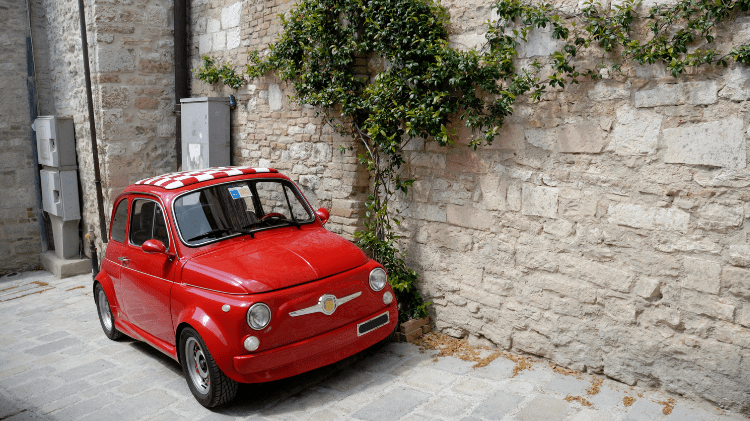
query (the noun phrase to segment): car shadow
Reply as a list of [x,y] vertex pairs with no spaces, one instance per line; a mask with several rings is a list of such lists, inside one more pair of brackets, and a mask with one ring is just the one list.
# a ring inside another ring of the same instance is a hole
[[387,344],[377,344],[372,347],[336,363],[301,374],[284,379],[265,383],[251,384],[240,384],[237,395],[233,401],[219,407],[209,409],[213,412],[224,415],[245,417],[254,415],[275,416],[296,412],[305,412],[317,409],[331,401],[342,399],[342,394],[328,388],[331,383],[357,382],[356,367],[367,365],[370,360],[377,358]]

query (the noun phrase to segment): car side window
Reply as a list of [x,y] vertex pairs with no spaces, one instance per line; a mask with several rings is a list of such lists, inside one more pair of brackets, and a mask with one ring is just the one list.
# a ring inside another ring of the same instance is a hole
[[120,242],[124,242],[126,237],[127,216],[128,206],[128,200],[124,199],[119,202],[116,210],[114,216],[112,223],[111,234],[111,239]]
[[151,200],[137,199],[133,203],[131,215],[130,228],[130,242],[134,245],[140,247],[146,241],[150,239],[156,239],[161,241],[169,249],[169,239],[168,232],[163,212],[159,204]]

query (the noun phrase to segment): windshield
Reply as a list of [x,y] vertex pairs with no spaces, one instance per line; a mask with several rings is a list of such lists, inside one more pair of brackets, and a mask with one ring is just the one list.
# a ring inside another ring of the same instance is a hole
[[314,221],[313,213],[305,206],[301,196],[289,181],[275,179],[243,180],[243,181],[212,186],[183,195],[176,199],[173,207],[179,233],[185,244],[195,246],[240,233],[251,234],[259,230],[281,226],[296,226]]

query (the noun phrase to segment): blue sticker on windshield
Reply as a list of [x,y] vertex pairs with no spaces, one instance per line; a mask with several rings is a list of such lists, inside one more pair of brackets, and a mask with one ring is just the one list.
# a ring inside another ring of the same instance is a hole
[[228,189],[233,199],[239,199],[241,198],[240,193],[237,188],[231,188],[229,189]]

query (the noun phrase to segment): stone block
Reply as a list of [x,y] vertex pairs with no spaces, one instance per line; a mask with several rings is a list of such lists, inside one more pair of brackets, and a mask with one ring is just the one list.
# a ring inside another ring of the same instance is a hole
[[495,217],[488,211],[466,206],[448,205],[446,209],[446,221],[450,224],[481,230],[488,230],[495,222]]
[[539,148],[552,151],[555,150],[557,133],[556,129],[529,129],[524,131],[525,138],[528,143]]
[[684,92],[680,84],[660,84],[655,89],[640,91],[635,93],[635,104],[637,108],[662,106],[667,105],[677,105],[685,103]]
[[567,402],[548,396],[542,395],[537,397],[519,412],[514,418],[520,421],[536,421],[540,420],[551,421],[561,421],[567,418],[572,410],[571,406]]
[[562,47],[563,43],[562,40],[557,40],[552,37],[552,30],[550,26],[549,28],[535,28],[526,36],[527,43],[521,43],[518,48],[519,57],[523,57],[527,58],[539,56],[547,56],[551,54]]
[[605,101],[619,99],[626,99],[630,98],[630,90],[631,86],[630,82],[622,83],[606,80],[605,81],[601,81],[596,84],[593,89],[588,92],[588,97],[595,101]]
[[510,394],[502,391],[497,391],[477,406],[472,413],[472,416],[478,417],[483,419],[496,420],[500,420],[504,418],[506,414],[515,409],[524,399],[522,396]]
[[717,94],[718,90],[716,81],[701,81],[697,82],[688,82],[684,84],[686,103],[690,105],[708,105],[716,103],[718,99],[718,95]]
[[667,147],[664,157],[666,163],[677,163],[714,166],[732,168],[746,168],[746,145],[743,120],[736,118],[723,120],[696,124],[688,126],[667,129],[663,130],[663,140]]
[[617,122],[612,133],[614,141],[614,148],[616,154],[623,155],[652,155],[656,150],[659,132],[661,128],[663,117],[653,112],[633,109],[628,106],[624,106],[616,110]]
[[242,9],[242,1],[233,4],[229,6],[222,8],[220,16],[221,18],[221,25],[222,29],[226,29],[238,27],[240,25],[240,21]]
[[688,290],[683,290],[680,299],[680,308],[694,313],[714,318],[731,322],[734,320],[734,316],[735,306],[731,304],[725,299]]
[[111,109],[124,108],[128,106],[130,92],[128,88],[125,87],[105,86],[100,87],[101,93],[102,108]]
[[731,267],[725,267],[722,273],[722,279],[724,286],[728,289],[731,294],[747,299],[750,299],[750,270]]
[[567,188],[561,188],[559,192],[559,212],[561,216],[575,219],[594,216],[596,215],[598,200],[599,196],[593,192],[583,191],[577,189]]
[[97,48],[98,59],[97,64],[99,72],[131,72],[135,70],[135,57],[132,49],[129,50],[121,47],[112,47],[104,45],[98,45]]
[[729,245],[729,255],[730,261],[733,265],[737,266],[750,267],[750,245]]
[[234,49],[240,47],[241,43],[241,31],[239,27],[233,28],[226,31],[226,48],[229,50]]
[[212,51],[222,51],[226,49],[226,31],[220,31],[212,34]]
[[269,84],[268,91],[268,97],[269,107],[271,111],[281,110],[282,106],[282,101],[283,95],[281,90],[278,84]]
[[564,220],[554,220],[552,221],[547,221],[544,225],[543,231],[554,236],[563,238],[571,236],[575,233],[575,223],[570,221]]
[[742,309],[737,312],[737,317],[736,319],[739,324],[745,327],[750,328],[750,305],[746,304],[745,304]]
[[641,277],[636,283],[633,292],[637,295],[647,300],[655,298],[660,295],[660,281],[657,279],[645,277]]
[[699,228],[710,230],[722,231],[731,228],[736,228],[742,225],[744,218],[744,210],[742,205],[728,206],[715,203],[709,203],[698,210],[696,216],[698,217],[696,222]]
[[564,153],[592,153],[594,154],[601,153],[607,143],[603,132],[597,123],[588,121],[576,124],[569,124],[556,128],[556,141],[557,151]]
[[209,53],[212,49],[212,34],[203,34],[198,37],[198,51],[200,55],[204,55]]
[[208,33],[212,34],[221,31],[221,24],[220,20],[217,19],[209,18],[207,24],[207,29]]
[[555,292],[561,295],[574,298],[578,301],[591,304],[597,302],[597,293],[595,289],[590,287],[586,282],[566,276],[558,274],[546,274],[538,276],[543,289]]
[[721,284],[721,265],[715,262],[691,257],[684,257],[683,264],[685,271],[685,275],[682,281],[682,286],[689,289],[709,293],[714,295],[719,293]]
[[370,421],[375,421],[388,419],[391,420],[399,419],[409,413],[415,408],[428,400],[431,394],[411,388],[397,387],[397,388],[381,396],[371,403],[363,407],[353,414],[353,418]]
[[43,267],[58,278],[64,278],[83,274],[90,273],[92,269],[90,259],[64,259],[57,256],[54,251],[49,251],[44,253],[40,254],[40,259]]
[[726,77],[727,80],[723,88],[719,91],[718,96],[722,98],[734,101],[745,101],[750,99],[750,85],[747,80],[750,80],[750,71],[747,67],[739,65],[730,71]]
[[553,187],[539,186],[535,186],[528,184],[523,184],[522,189],[522,213],[526,215],[532,215],[550,218],[557,218],[558,204],[558,189]]
[[649,208],[639,205],[627,203],[618,203],[609,205],[608,212],[609,216],[608,221],[610,223],[637,228],[656,230],[687,232],[690,214],[679,209],[673,208]]
[[493,175],[485,175],[480,177],[480,187],[482,195],[480,203],[488,210],[505,210],[505,198],[507,189],[507,185],[499,176]]

